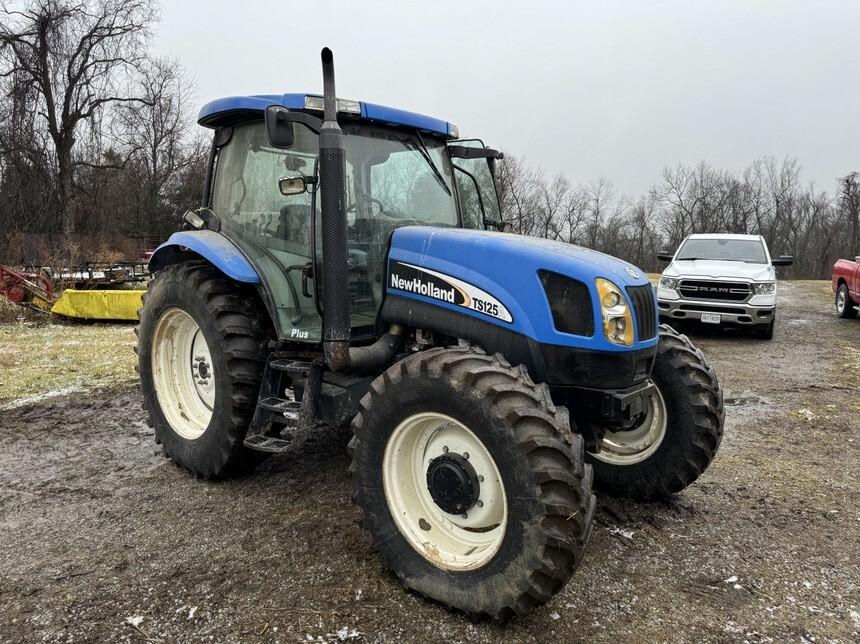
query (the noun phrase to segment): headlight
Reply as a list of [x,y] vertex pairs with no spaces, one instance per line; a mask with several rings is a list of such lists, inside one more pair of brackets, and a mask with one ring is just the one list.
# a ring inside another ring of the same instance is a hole
[[665,289],[674,290],[677,288],[678,282],[678,278],[661,277],[659,281],[658,286]]
[[757,295],[769,295],[775,293],[775,282],[763,282],[761,283],[756,283],[753,285],[754,289],[754,293]]
[[612,282],[603,278],[597,278],[595,282],[598,292],[602,316],[604,337],[612,343],[627,346],[632,345],[634,340],[634,328],[632,316],[624,296],[620,289]]

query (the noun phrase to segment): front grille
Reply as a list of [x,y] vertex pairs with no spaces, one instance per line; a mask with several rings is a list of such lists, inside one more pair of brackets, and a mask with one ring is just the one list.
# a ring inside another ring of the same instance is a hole
[[727,307],[723,306],[716,307],[712,305],[699,305],[685,304],[679,306],[679,309],[687,311],[721,313],[742,315],[746,313],[746,310],[742,308]]
[[552,315],[555,328],[560,332],[589,337],[594,335],[594,316],[588,287],[584,283],[560,274],[540,269],[539,274]]
[[657,328],[657,312],[653,288],[650,284],[639,286],[628,286],[626,290],[631,301],[638,326],[639,336],[638,340],[641,341],[649,340],[656,336]]
[[679,291],[684,298],[703,300],[701,299],[732,301],[745,301],[750,295],[750,286],[748,283],[734,282],[726,282],[691,280],[682,280],[679,285]]

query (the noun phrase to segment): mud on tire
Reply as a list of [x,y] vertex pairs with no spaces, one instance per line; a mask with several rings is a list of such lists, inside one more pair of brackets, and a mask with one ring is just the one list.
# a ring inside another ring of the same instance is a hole
[[[136,351],[145,411],[150,425],[154,427],[156,440],[172,460],[196,476],[208,478],[218,478],[246,471],[262,459],[262,454],[244,448],[243,441],[255,409],[264,363],[264,348],[271,332],[260,312],[262,306],[253,290],[233,282],[205,261],[191,261],[167,266],[158,272],[150,284],[140,311]],[[153,372],[153,336],[159,321],[167,311],[180,309],[192,317],[208,345],[214,370],[214,403],[208,424],[198,438],[189,441],[174,430],[161,407]]]
[[691,344],[688,338],[665,324],[660,326],[658,351],[652,375],[653,382],[659,389],[665,402],[667,421],[665,433],[658,448],[644,460],[637,463],[622,465],[601,461],[591,453],[585,457],[594,467],[596,488],[616,496],[647,500],[678,492],[692,483],[707,469],[718,449],[723,435],[724,413],[722,394],[715,372],[706,362],[703,353]]
[[[354,436],[350,444],[355,502],[363,512],[362,525],[368,532],[385,565],[397,575],[404,586],[468,614],[504,620],[546,602],[565,584],[579,563],[590,532],[595,500],[591,490],[592,469],[583,462],[583,440],[570,431],[567,410],[553,406],[547,386],[534,384],[523,367],[512,367],[500,355],[488,356],[475,349],[461,348],[425,350],[396,363],[374,381],[353,422]],[[492,558],[471,570],[444,569],[411,546],[393,519],[383,480],[384,454],[396,427],[416,414],[429,412],[444,414],[468,428],[481,441],[494,462],[504,485],[507,513],[501,540]]]

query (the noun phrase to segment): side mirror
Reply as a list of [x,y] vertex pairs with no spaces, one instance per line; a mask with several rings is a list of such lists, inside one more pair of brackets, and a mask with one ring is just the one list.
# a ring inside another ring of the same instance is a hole
[[278,182],[280,193],[284,196],[290,196],[304,193],[307,188],[307,181],[305,177],[301,176],[299,177],[293,177],[281,178]]
[[786,256],[784,255],[777,258],[772,258],[772,262],[771,262],[773,266],[789,266],[793,264],[794,260],[794,256]]
[[860,263],[860,255],[856,256],[855,255],[854,261],[858,263]]
[[265,125],[269,142],[273,147],[281,149],[289,148],[293,145],[294,139],[294,135],[293,128],[288,116],[289,112],[286,108],[276,105],[272,105],[267,108],[265,114]]
[[500,231],[506,233],[511,233],[513,230],[513,226],[511,222],[506,221],[502,221],[500,224]]
[[674,255],[672,252],[665,250],[660,250],[657,254],[659,260],[668,262],[672,261]]
[[300,123],[318,135],[322,124],[321,120],[307,113],[296,111],[291,111],[280,105],[270,105],[265,112],[265,124],[269,142],[274,148],[285,149],[291,147],[294,141],[293,123]]

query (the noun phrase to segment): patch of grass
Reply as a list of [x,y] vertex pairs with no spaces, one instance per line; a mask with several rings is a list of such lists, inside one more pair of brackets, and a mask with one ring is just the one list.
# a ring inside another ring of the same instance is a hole
[[113,324],[58,324],[38,325],[20,323],[0,326],[0,403],[25,397],[41,395],[61,389],[93,388],[127,383],[136,381],[133,326]]

